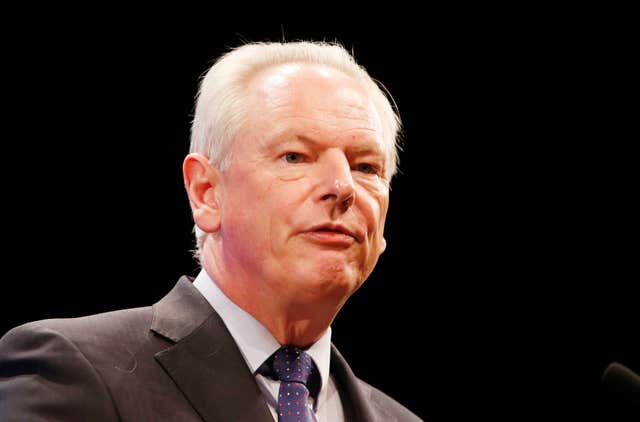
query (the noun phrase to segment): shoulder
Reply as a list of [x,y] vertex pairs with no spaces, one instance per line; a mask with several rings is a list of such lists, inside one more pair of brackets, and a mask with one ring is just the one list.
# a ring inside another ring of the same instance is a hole
[[[195,300],[189,301],[183,298],[196,295],[185,281],[180,281],[174,290],[153,306],[122,310],[76,318],[43,320],[31,322],[12,329],[0,338],[0,414],[3,422],[49,420],[52,414],[64,421],[93,421],[98,422],[119,420],[118,413],[122,406],[137,415],[143,396],[159,407],[151,410],[161,412],[172,407],[166,391],[175,388],[160,365],[156,364],[155,355],[176,343],[165,333],[183,332],[178,329],[183,326],[194,327],[193,315],[211,313],[203,304],[197,309],[190,309]],[[158,389],[147,386],[160,384],[166,387]],[[131,403],[131,397],[137,397],[140,402]]]
[[369,403],[376,408],[379,414],[388,414],[390,419],[389,420],[408,422],[419,422],[423,420],[394,399],[385,393],[362,380],[357,378],[359,388],[367,394],[370,400]]
[[122,352],[122,348],[131,350],[135,341],[126,338],[140,336],[134,332],[142,332],[143,321],[150,320],[150,311],[132,310],[72,319],[43,320],[29,323],[12,329],[0,339],[0,414],[6,415],[8,421],[19,420],[40,420],[55,414],[68,421],[85,420],[106,421],[117,420],[115,408],[108,388],[105,384],[102,370],[103,366],[126,365],[128,355]]
[[149,330],[152,318],[152,307],[145,307],[111,312],[76,318],[60,319],[51,319],[31,322],[13,329],[0,338],[0,357],[7,354],[15,354],[20,350],[39,355],[42,358],[55,358],[62,351],[71,350],[88,362],[110,361],[127,359],[133,351],[145,346],[149,341]]
[[142,354],[146,356],[164,349],[171,341],[171,334],[184,327],[183,331],[188,331],[213,311],[205,299],[199,296],[187,277],[182,277],[170,292],[158,302],[152,306],[120,310],[76,318],[50,319],[31,322],[13,329],[0,338],[0,355],[14,349],[24,348],[34,353],[45,353],[54,346],[74,348],[89,362],[95,362],[102,367],[121,367],[124,362],[128,368],[133,356]]
[[10,330],[2,339],[8,338],[12,339],[18,336],[60,336],[81,342],[85,339],[97,340],[98,336],[111,338],[115,336],[121,337],[123,332],[150,327],[152,314],[151,307],[140,308],[128,309],[74,318],[67,318],[49,319],[30,322]]

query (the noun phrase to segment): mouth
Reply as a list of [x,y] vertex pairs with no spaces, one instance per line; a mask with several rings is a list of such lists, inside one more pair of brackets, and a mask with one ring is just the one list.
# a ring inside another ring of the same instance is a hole
[[356,242],[360,243],[364,240],[364,236],[358,232],[350,229],[343,225],[337,224],[322,224],[313,227],[305,232],[319,242],[324,243],[340,245],[345,244],[352,244]]

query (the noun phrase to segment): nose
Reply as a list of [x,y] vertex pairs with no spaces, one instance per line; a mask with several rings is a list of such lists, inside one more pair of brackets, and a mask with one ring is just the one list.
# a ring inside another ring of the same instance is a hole
[[334,207],[338,207],[343,212],[352,206],[355,200],[355,188],[350,166],[349,162],[341,151],[327,151],[324,157],[320,160],[322,164],[319,170],[319,198],[321,202],[329,204]]

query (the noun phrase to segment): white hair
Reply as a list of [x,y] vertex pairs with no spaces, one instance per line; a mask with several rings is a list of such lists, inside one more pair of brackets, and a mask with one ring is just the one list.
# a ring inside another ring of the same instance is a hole
[[[374,105],[381,120],[386,157],[386,177],[389,182],[396,172],[398,163],[399,135],[401,124],[400,118],[392,98],[383,85],[371,78],[365,69],[357,63],[351,54],[340,45],[321,42],[302,41],[281,43],[250,43],[231,50],[220,57],[202,78],[199,89],[191,131],[191,141],[190,152],[199,153],[209,158],[209,161],[222,172],[229,166],[231,159],[231,145],[236,134],[246,120],[246,89],[252,77],[265,68],[281,64],[294,63],[309,63],[318,64],[334,68],[361,83]],[[205,233],[195,225],[196,243],[196,256],[199,255]]]

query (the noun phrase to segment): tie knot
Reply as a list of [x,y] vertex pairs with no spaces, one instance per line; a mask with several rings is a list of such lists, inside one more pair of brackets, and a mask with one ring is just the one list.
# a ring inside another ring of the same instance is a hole
[[313,380],[319,375],[316,367],[310,355],[298,348],[293,346],[283,346],[275,352],[273,363],[273,371],[279,380],[285,382],[294,382],[301,383],[305,385],[309,383],[314,384]]

